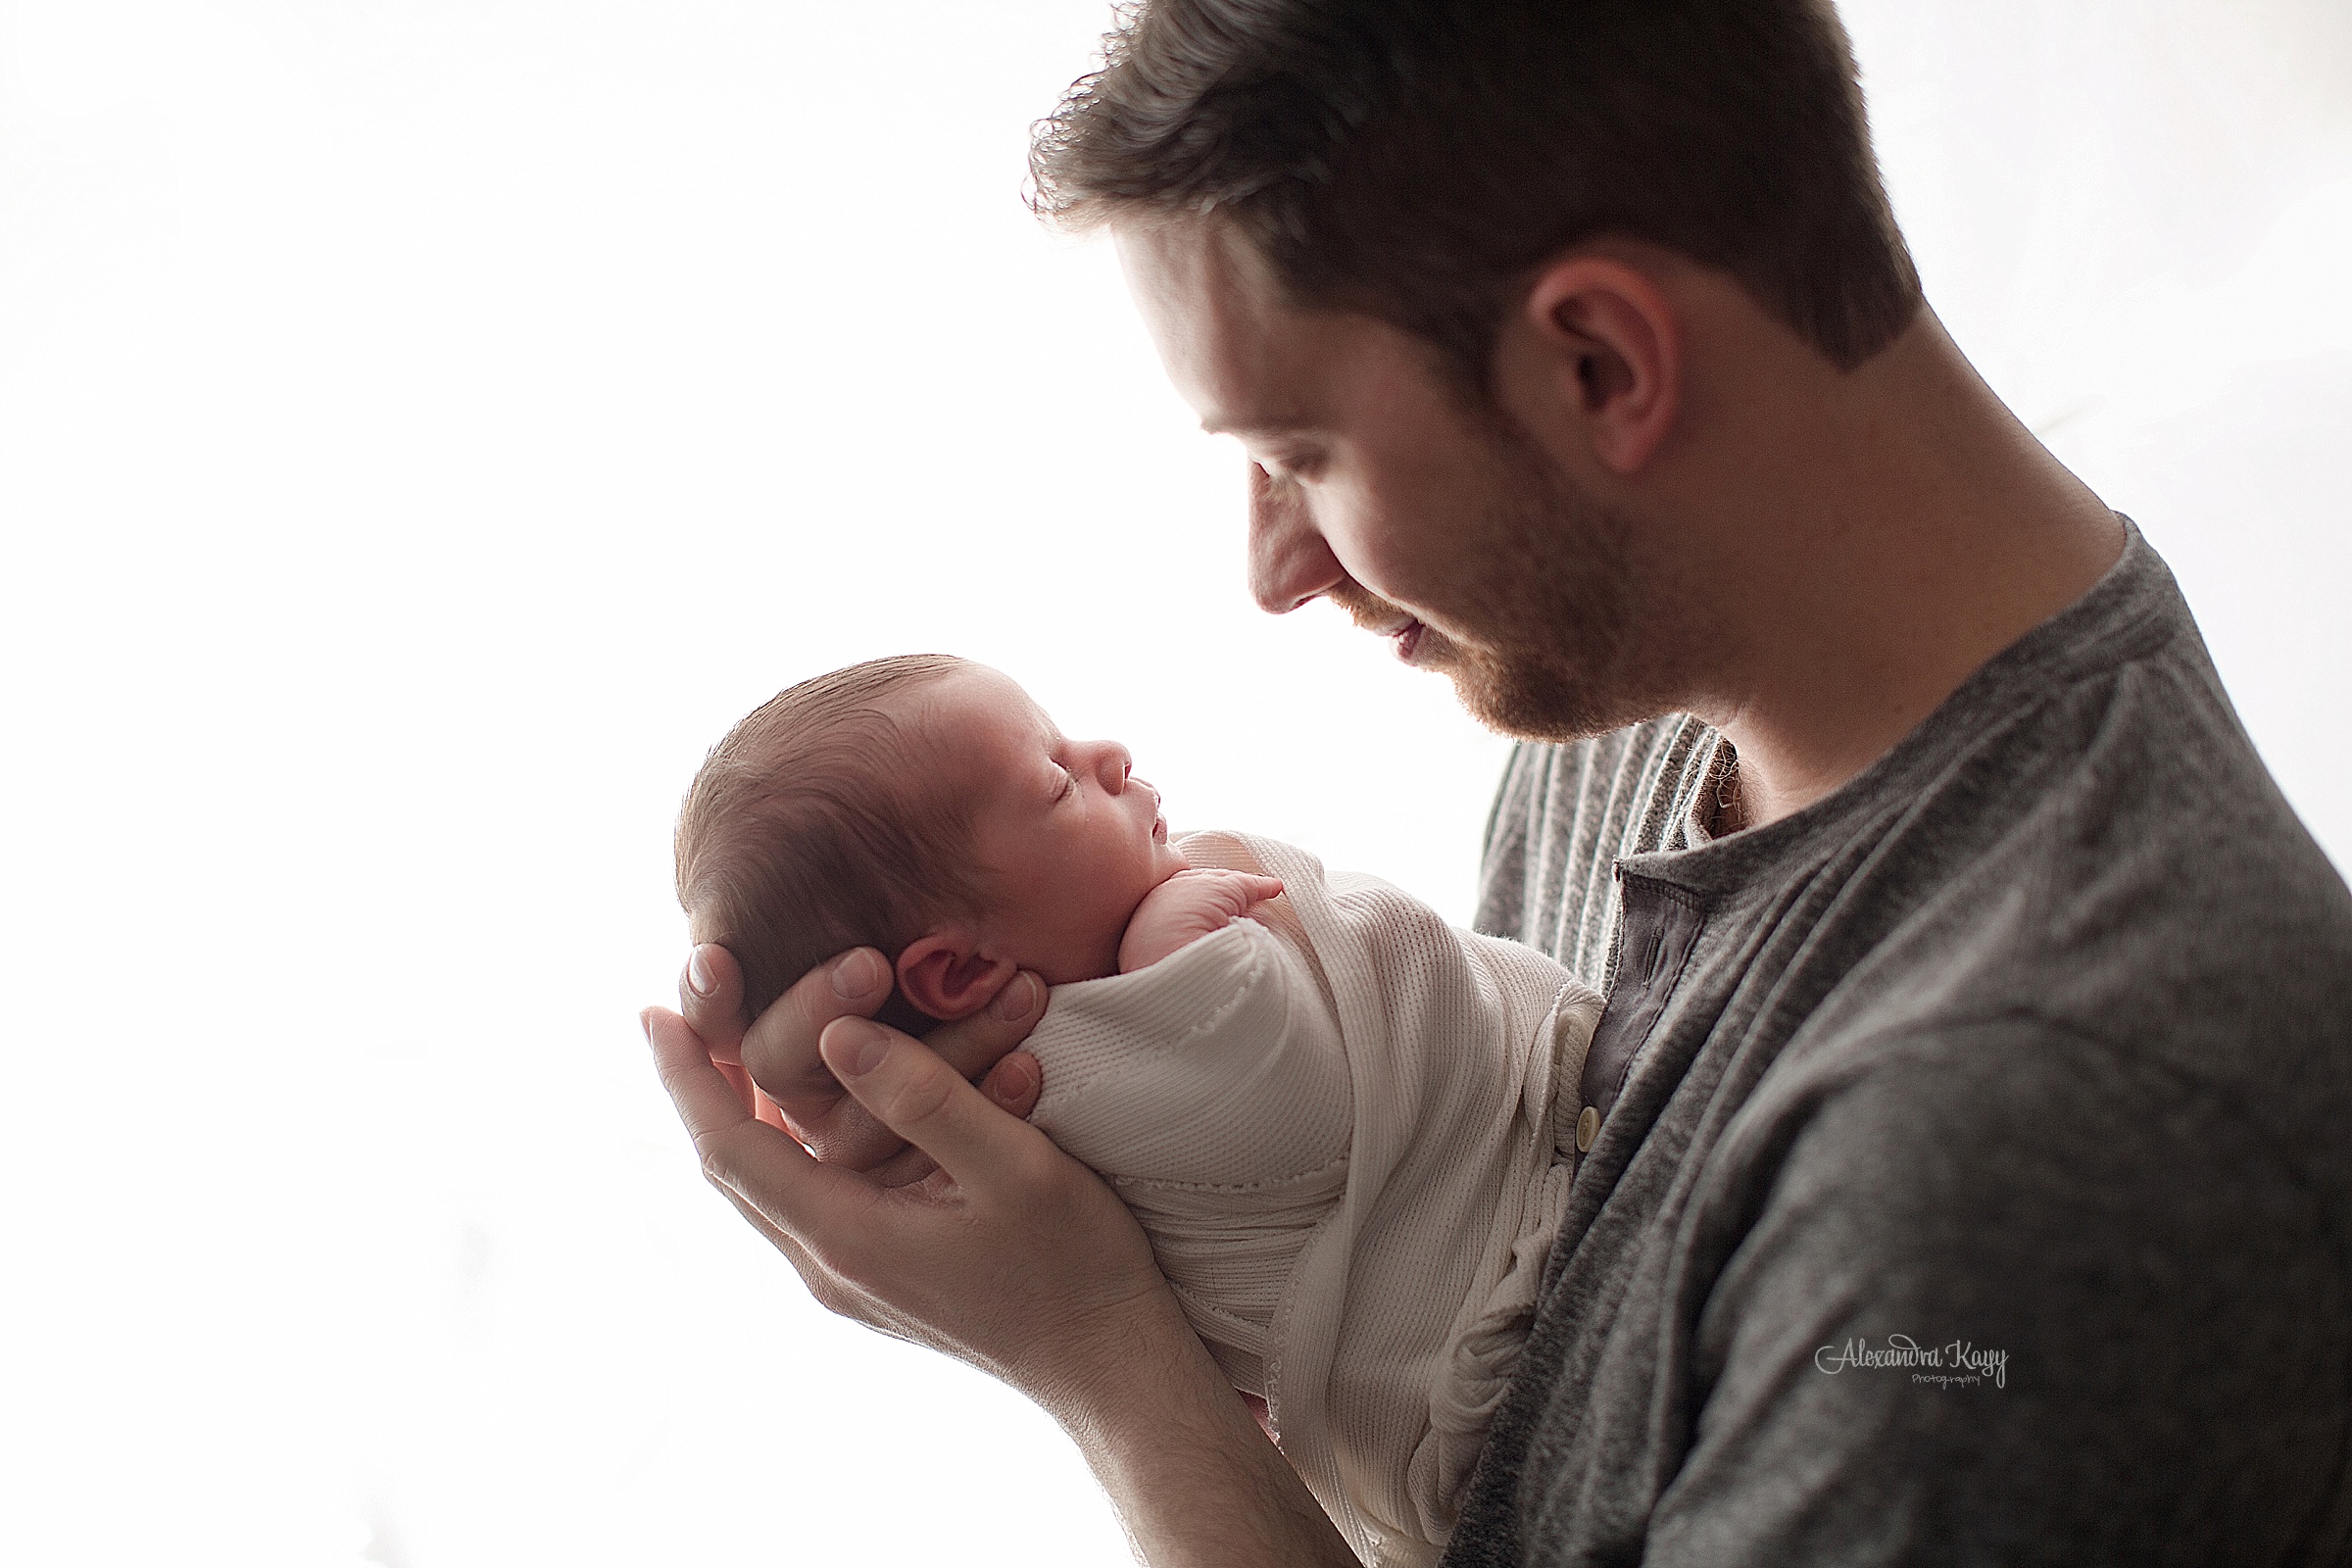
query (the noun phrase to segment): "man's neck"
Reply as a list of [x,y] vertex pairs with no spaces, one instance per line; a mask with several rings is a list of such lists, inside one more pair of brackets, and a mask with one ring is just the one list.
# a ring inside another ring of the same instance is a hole
[[1720,386],[1722,396],[1752,396],[1769,409],[1721,459],[1727,480],[1711,488],[1730,503],[1694,516],[1708,545],[1689,583],[1717,632],[1692,674],[1692,710],[1730,737],[1740,757],[1736,798],[1724,809],[1724,830],[1767,824],[1829,795],[1884,756],[1985,662],[2086,592],[2121,555],[2125,531],[2111,511],[2044,450],[1980,379],[1929,312],[1899,342],[1849,373],[1815,359],[1810,367],[1773,366],[1755,387]]

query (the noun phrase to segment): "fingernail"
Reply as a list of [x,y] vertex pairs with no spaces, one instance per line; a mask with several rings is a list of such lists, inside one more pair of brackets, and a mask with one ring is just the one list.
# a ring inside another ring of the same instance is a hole
[[876,1026],[860,1021],[842,1021],[826,1032],[829,1039],[841,1043],[825,1053],[827,1061],[839,1072],[852,1076],[861,1076],[875,1070],[889,1054],[889,1038],[887,1032]]
[[715,980],[702,947],[696,947],[690,955],[688,967],[688,983],[691,990],[698,996],[708,997],[714,988]]
[[830,973],[831,982],[837,994],[845,998],[857,998],[864,996],[874,988],[880,977],[876,974],[873,956],[863,950],[858,950],[844,956],[835,963]]
[[1033,987],[1037,984],[1028,973],[1024,972],[1018,974],[1003,988],[991,1004],[992,1015],[1008,1022],[1017,1021],[1028,1014],[1034,1004]]
[[1017,1103],[1023,1099],[1029,1088],[1027,1071],[1017,1065],[1000,1067],[990,1080],[995,1099],[1002,1104],[1008,1107]]

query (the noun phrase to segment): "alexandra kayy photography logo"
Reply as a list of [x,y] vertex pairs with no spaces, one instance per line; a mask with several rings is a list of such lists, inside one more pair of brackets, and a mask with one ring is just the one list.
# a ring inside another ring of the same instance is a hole
[[1874,1347],[1867,1338],[1850,1339],[1842,1345],[1824,1346],[1815,1353],[1815,1364],[1820,1371],[1834,1375],[1854,1369],[1906,1371],[1914,1383],[1941,1388],[2005,1387],[2007,1350],[1981,1348],[1966,1340],[1934,1347],[1923,1347],[1904,1334],[1889,1335],[1883,1347]]

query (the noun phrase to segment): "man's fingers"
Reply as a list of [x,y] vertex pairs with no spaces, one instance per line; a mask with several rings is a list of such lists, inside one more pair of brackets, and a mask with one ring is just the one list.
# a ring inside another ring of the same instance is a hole
[[991,1102],[958,1072],[921,1043],[864,1020],[844,1018],[827,1027],[821,1041],[824,1059],[850,1091],[882,1124],[938,1162],[952,1179],[968,1190],[988,1185],[1008,1160],[1036,1152],[1031,1142],[1051,1149],[1044,1136]]
[[1001,1058],[980,1083],[981,1093],[1009,1113],[1026,1120],[1033,1111],[1042,1093],[1042,1066],[1034,1056],[1023,1051],[1015,1051]]
[[[843,1122],[852,1112],[871,1137],[886,1139],[897,1152],[878,1163],[853,1164],[883,1189],[907,1186],[927,1178],[939,1166],[922,1149],[906,1144],[856,1100],[844,1094],[836,1123]],[[1026,1120],[1034,1109],[1042,1092],[1042,1068],[1033,1055],[1016,1050],[999,1060],[979,1084],[982,1095],[1013,1116]],[[826,1157],[827,1150],[821,1144],[814,1149],[820,1158]]]
[[743,1031],[740,966],[726,948],[705,943],[693,949],[679,979],[680,1009],[689,1027],[702,1039],[711,1059],[723,1062],[739,1062]]
[[759,1101],[762,1097],[741,1064],[713,1058],[713,1065],[733,1090],[746,1109],[757,1114]]
[[1048,988],[1037,974],[1022,970],[1009,979],[987,1007],[969,1017],[943,1025],[926,1036],[924,1043],[962,1077],[976,1081],[1028,1037],[1045,1011]]
[[723,1182],[712,1183],[745,1220],[784,1255],[815,1299],[830,1312],[850,1316],[895,1337],[906,1338],[899,1326],[879,1311],[869,1293],[823,1265],[807,1245],[777,1226],[757,1204]]
[[[891,1189],[911,1186],[927,1179],[939,1168],[936,1161],[921,1150],[906,1144],[890,1134],[892,1144],[897,1145],[897,1152],[879,1163],[864,1169],[863,1173],[880,1187]],[[887,1136],[888,1129],[879,1129]]]
[[[1016,1049],[1033,1029],[1044,1010],[1047,988],[1034,974],[1017,974],[983,1012],[933,1031],[923,1043],[962,1077],[979,1080],[984,1095],[1014,1116],[1027,1119],[1042,1090],[1042,1070],[1035,1057]],[[900,1135],[880,1122],[858,1099],[843,1093],[841,1084],[828,1067],[819,1082],[808,1088],[799,1107],[785,1106],[793,1131],[823,1160],[869,1172],[885,1186],[899,1186],[926,1175],[932,1161],[918,1151],[904,1150]]]
[[[826,1162],[873,1172],[888,1185],[899,1185],[892,1177],[914,1169],[916,1179],[928,1169],[926,1160],[905,1160],[901,1139],[845,1091],[818,1052],[817,1037],[835,1018],[870,1015],[890,995],[890,970],[873,950],[854,950],[807,975],[756,1020],[742,1041],[742,1059],[795,1136]],[[959,1074],[971,1079],[990,1072],[1028,1036],[1045,1010],[1047,988],[1035,974],[1017,973],[980,1013],[934,1031],[927,1044]],[[1013,1114],[1025,1117],[1034,1104],[1039,1075],[1032,1057],[991,1094]]]
[[747,1070],[739,1064],[715,1059],[713,1064],[734,1090],[744,1104],[760,1121],[782,1130],[789,1130],[779,1108],[752,1080]]
[[827,1024],[842,1016],[869,1016],[890,997],[890,967],[873,949],[855,949],[808,972],[760,1015],[742,1037],[742,1059],[760,1086],[795,1122],[816,1120],[838,1097],[839,1091],[818,1053],[817,1038]]
[[762,1123],[742,1101],[682,1016],[661,1008],[648,1008],[642,1018],[662,1081],[690,1133],[707,1177],[759,1209],[768,1222],[763,1230],[799,1235],[851,1222],[853,1209],[871,1202],[874,1189],[856,1175],[819,1164],[786,1133]]

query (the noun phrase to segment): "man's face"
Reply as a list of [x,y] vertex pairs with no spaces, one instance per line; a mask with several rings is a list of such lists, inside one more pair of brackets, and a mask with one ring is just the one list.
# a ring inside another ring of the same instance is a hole
[[1404,331],[1367,316],[1291,308],[1252,248],[1223,224],[1194,220],[1120,227],[1121,262],[1173,382],[1212,430],[1237,435],[1250,462],[1250,569],[1253,596],[1276,614],[1322,596],[1348,610],[1359,625],[1390,638],[1407,662],[1448,674],[1471,713],[1501,732],[1547,740],[1600,733],[1669,708],[1638,665],[1637,606],[1626,522],[1580,491],[1505,410],[1474,409],[1439,369],[1434,350]]

